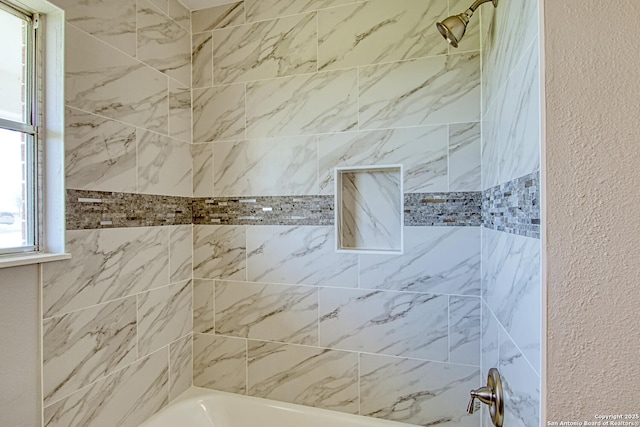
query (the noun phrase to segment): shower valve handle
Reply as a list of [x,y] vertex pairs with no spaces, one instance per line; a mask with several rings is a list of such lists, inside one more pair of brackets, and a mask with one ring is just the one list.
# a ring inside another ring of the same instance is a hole
[[497,427],[502,427],[504,418],[504,405],[502,385],[500,375],[497,369],[491,367],[487,380],[487,386],[469,392],[471,397],[466,411],[470,414],[474,414],[474,404],[476,398],[485,404],[489,406],[489,411],[493,424]]
[[474,414],[474,404],[476,398],[485,404],[490,405],[495,401],[495,395],[492,389],[486,386],[470,392],[471,398],[467,410],[469,414]]

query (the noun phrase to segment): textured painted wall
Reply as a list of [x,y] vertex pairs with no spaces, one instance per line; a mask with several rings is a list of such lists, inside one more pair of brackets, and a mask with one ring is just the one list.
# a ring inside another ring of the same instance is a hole
[[0,426],[32,427],[41,425],[40,378],[39,354],[40,350],[39,321],[39,270],[37,266],[0,269],[0,337],[0,414]]
[[640,60],[635,53],[640,51],[640,41],[635,30],[640,14],[635,1],[625,0],[603,9],[602,2],[570,0],[562,2],[545,1],[546,77],[547,263],[547,387],[546,396],[547,420],[580,419],[591,420],[594,414],[638,412],[638,400],[640,336],[638,281],[640,274],[637,252],[640,230],[637,219],[640,202],[640,151],[638,143],[638,100],[640,96],[637,74]]

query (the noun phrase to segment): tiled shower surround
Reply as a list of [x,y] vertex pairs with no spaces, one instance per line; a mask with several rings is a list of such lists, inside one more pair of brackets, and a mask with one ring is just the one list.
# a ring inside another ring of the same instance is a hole
[[[498,367],[503,377],[503,385],[507,398],[504,425],[533,427],[540,426],[541,340],[541,277],[540,270],[541,246],[538,237],[540,233],[540,81],[539,2],[535,0],[500,1],[497,9],[486,7],[482,9],[483,47],[482,189],[485,195],[485,207],[483,211],[485,225],[482,229],[482,371],[486,372],[491,367]],[[483,416],[483,427],[492,425],[486,410]]]
[[[46,426],[135,426],[193,385],[422,425],[480,426],[486,417],[465,414],[469,390],[483,385],[488,367],[503,369],[512,405],[508,407],[509,425],[537,426],[539,383],[539,303],[534,313],[540,240],[482,228],[483,191],[538,171],[539,160],[533,166],[532,104],[522,77],[536,74],[511,72],[532,49],[528,34],[511,34],[538,4],[530,0],[505,1],[492,21],[490,11],[473,20],[460,48],[451,50],[434,29],[435,21],[469,6],[463,0],[322,0],[247,0],[190,13],[176,0],[55,0],[67,17],[66,135],[68,215],[67,245],[74,259],[43,267],[44,419]],[[404,253],[400,255],[337,254],[333,222],[334,168],[339,166],[404,165]],[[520,107],[496,111],[497,99]]]
[[[193,139],[199,157],[194,162],[194,197],[204,198],[194,229],[194,385],[416,424],[480,425],[480,416],[465,414],[469,390],[481,385],[480,348],[481,98],[480,40],[477,20],[462,49],[452,52],[433,28],[436,21],[449,13],[447,1],[402,0],[338,1],[240,1],[193,13]],[[405,221],[403,255],[374,255],[337,253],[333,222],[322,224],[259,221],[273,215],[240,202],[248,198],[277,210],[263,198],[278,196],[334,196],[334,167],[404,165]],[[230,221],[218,203],[239,204],[238,221]],[[456,226],[447,226],[447,208],[458,205],[450,219]]]
[[[67,230],[67,249],[74,257],[69,261],[46,264],[43,268],[43,413],[44,427],[94,426],[137,426],[192,384],[192,217],[189,203],[181,203],[192,198],[190,12],[177,1],[117,0],[102,1],[53,0],[66,12],[65,141],[67,190],[89,200],[66,212],[91,229]],[[101,230],[100,220],[90,223],[95,218],[82,209],[111,193],[108,207],[118,213],[110,219],[114,228]],[[141,216],[160,206],[174,210],[172,218]]]

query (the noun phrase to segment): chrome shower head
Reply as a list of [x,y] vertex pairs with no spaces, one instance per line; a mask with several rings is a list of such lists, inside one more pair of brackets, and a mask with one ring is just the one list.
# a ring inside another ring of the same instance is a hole
[[448,41],[450,45],[456,48],[463,37],[470,19],[477,8],[482,4],[491,1],[496,8],[498,4],[498,0],[476,0],[467,11],[458,15],[449,16],[441,22],[437,22],[436,26],[441,35]]

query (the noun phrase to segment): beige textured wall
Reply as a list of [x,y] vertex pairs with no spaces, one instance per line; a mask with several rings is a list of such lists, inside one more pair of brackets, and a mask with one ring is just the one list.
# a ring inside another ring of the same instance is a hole
[[39,290],[38,267],[34,266],[19,267],[0,269],[0,426],[23,427],[33,427],[41,425],[40,408],[40,397],[39,314],[38,296]]
[[638,387],[640,383],[640,322],[638,318],[640,263],[638,259],[640,190],[640,144],[638,137],[640,86],[638,79],[640,40],[637,28],[640,17],[637,0],[618,1],[614,8],[595,0],[546,0],[545,4],[546,70],[546,100],[547,240],[548,336],[546,390],[547,420],[578,419],[591,420],[594,414],[639,412]]

